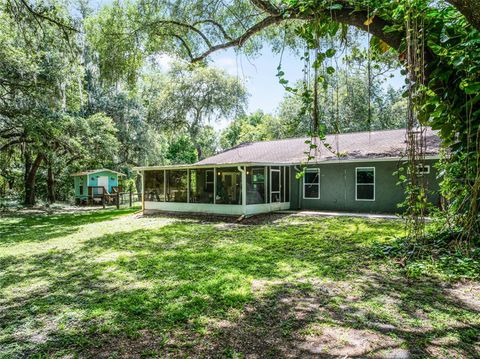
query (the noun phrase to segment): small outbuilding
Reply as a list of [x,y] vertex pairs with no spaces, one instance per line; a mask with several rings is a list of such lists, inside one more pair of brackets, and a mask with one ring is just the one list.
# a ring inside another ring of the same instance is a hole
[[122,180],[125,175],[126,174],[108,169],[103,168],[101,169],[89,170],[75,173],[71,175],[74,179],[75,197],[75,202],[78,204],[93,204],[101,201],[105,196],[122,192]]

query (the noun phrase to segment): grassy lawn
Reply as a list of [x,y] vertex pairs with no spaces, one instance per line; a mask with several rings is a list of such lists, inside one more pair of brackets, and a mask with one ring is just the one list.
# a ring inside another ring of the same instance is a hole
[[448,283],[437,277],[419,280],[408,279],[398,266],[374,258],[371,254],[375,244],[391,240],[402,233],[401,222],[344,218],[327,218],[271,215],[252,224],[165,217],[144,217],[130,210],[48,215],[12,215],[0,217],[0,358],[32,357],[36,358],[65,357],[117,358],[184,357],[276,358],[281,357],[480,357],[480,302],[478,282]]

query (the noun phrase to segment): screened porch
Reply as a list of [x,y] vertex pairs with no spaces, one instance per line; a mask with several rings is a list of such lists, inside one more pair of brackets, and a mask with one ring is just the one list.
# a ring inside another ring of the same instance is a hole
[[260,213],[289,208],[290,194],[290,166],[260,165],[251,166],[241,165],[239,166],[205,167],[162,167],[143,169],[144,210],[154,210],[196,212],[239,215]]

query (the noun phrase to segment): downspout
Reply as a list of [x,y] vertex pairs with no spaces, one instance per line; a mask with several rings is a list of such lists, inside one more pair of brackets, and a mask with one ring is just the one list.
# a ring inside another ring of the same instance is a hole
[[[301,209],[301,201],[303,191],[302,193],[301,189],[301,181],[297,180],[298,184],[298,209]],[[295,164],[294,168],[297,174],[297,172],[301,172],[301,170]],[[296,178],[296,175],[295,176]]]
[[243,215],[246,215],[247,213],[246,191],[247,186],[246,185],[246,169],[241,166],[237,166],[238,169],[241,173],[242,179],[241,184],[242,182],[242,209]]

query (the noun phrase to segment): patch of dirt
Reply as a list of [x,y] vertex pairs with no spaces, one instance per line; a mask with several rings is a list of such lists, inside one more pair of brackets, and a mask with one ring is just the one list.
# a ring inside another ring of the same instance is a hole
[[377,351],[384,348],[396,347],[400,343],[385,335],[367,330],[360,330],[349,328],[328,326],[330,327],[323,328],[319,334],[306,336],[304,340],[297,342],[297,348],[302,352],[308,355],[328,354],[330,356],[348,357],[363,356],[373,351]]
[[200,223],[216,223],[221,224],[227,228],[230,224],[232,229],[239,225],[261,225],[274,223],[286,217],[290,216],[289,214],[275,213],[270,213],[260,214],[248,217],[240,216],[217,215],[206,213],[196,213],[176,212],[156,211],[153,213],[147,213],[142,216],[145,217],[168,217],[175,219],[191,220]]
[[448,288],[447,291],[452,297],[456,298],[464,304],[473,310],[480,311],[480,283],[471,281],[461,282],[453,284],[452,288]]

